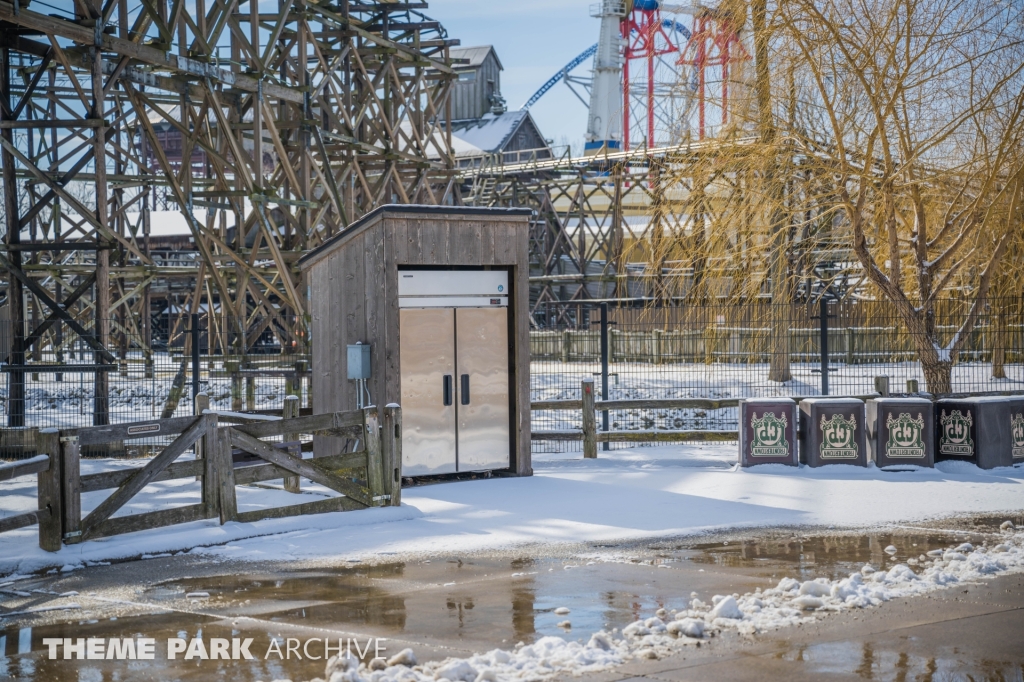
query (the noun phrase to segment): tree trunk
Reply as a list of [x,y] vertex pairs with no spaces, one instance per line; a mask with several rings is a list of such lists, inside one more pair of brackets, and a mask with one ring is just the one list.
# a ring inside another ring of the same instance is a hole
[[1006,314],[1001,312],[996,315],[996,326],[992,359],[992,378],[997,379],[1005,379],[1006,375],[1004,366],[1005,362],[1006,349],[1009,339],[1007,324]]
[[792,379],[790,360],[790,322],[788,314],[791,308],[787,305],[773,304],[771,308],[771,341],[770,356],[769,381],[786,382]]
[[772,155],[762,177],[769,202],[769,216],[772,235],[771,270],[772,291],[770,381],[785,382],[792,378],[790,363],[789,304],[792,299],[788,252],[788,227],[784,207],[784,176],[779,169],[786,166],[779,157],[775,148],[777,133],[772,110],[769,58],[770,33],[766,22],[767,0],[755,0],[751,5],[751,16],[755,53],[755,84],[758,118],[759,136],[766,152],[770,151]]
[[928,358],[922,354],[921,361],[922,368],[925,378],[926,386],[926,390],[934,395],[945,394],[952,393],[952,362]]

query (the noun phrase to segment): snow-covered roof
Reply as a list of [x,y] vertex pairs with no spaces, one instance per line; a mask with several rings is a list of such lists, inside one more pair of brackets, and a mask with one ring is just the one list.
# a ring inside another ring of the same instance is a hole
[[[152,125],[165,124],[169,121],[156,109],[148,109],[147,114],[147,118]],[[161,109],[167,113],[172,120],[180,120],[181,116],[180,109],[180,105],[167,106],[161,103]]]
[[[184,216],[180,210],[173,210],[163,211],[153,210],[150,214],[150,236],[191,236],[192,232]],[[133,224],[137,224],[139,220],[139,214],[135,212],[127,212],[126,219]],[[204,223],[205,209],[197,208],[195,213],[200,223]],[[233,212],[227,212],[227,225],[232,228],[234,224],[234,217]]]
[[527,110],[507,111],[501,115],[487,114],[479,119],[452,122],[453,145],[455,156],[471,156],[500,151],[530,115]]
[[497,61],[499,69],[503,71],[503,67],[492,45],[485,45],[483,46],[461,47],[456,47],[450,48],[450,56],[454,59],[467,59],[469,64],[453,64],[454,68],[478,67],[483,63],[489,53],[494,52],[495,60]]

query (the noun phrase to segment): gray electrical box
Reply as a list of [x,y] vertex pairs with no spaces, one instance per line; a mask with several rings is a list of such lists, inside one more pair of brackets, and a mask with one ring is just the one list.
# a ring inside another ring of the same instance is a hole
[[350,380],[371,379],[370,348],[369,344],[351,344],[347,346],[347,378]]

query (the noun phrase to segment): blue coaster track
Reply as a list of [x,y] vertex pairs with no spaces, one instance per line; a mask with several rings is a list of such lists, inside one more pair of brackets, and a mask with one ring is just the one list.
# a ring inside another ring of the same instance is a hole
[[[540,87],[519,109],[527,110],[538,101],[570,72],[590,58],[596,53],[598,45],[595,43],[570,61]],[[665,19],[662,23],[664,28],[677,32],[686,40],[690,40],[691,32],[685,26],[672,19]]]

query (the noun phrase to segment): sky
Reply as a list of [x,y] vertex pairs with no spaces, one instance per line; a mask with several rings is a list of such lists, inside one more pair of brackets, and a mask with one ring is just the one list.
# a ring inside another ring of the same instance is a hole
[[[594,0],[428,0],[429,6],[424,13],[441,22],[451,38],[459,39],[464,47],[489,44],[494,46],[505,70],[501,73],[501,89],[510,109],[517,109],[547,80],[578,54],[598,41],[599,19],[589,17],[589,9]],[[530,109],[543,135],[556,144],[582,144],[587,122],[587,109],[564,84],[558,84]],[[589,62],[576,68],[575,75],[589,77]]]

